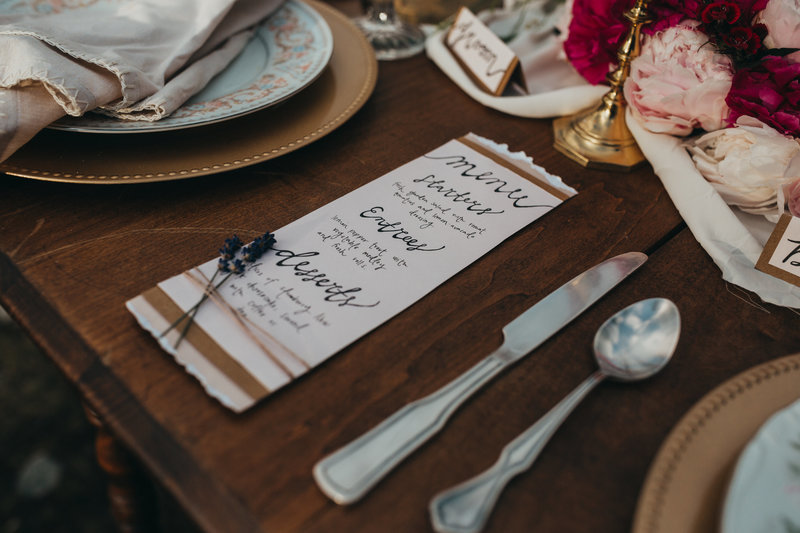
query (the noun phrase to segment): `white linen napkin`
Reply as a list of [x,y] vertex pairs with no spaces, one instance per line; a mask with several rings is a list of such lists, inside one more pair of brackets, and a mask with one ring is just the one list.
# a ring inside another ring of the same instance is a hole
[[[668,135],[655,134],[643,129],[628,113],[626,120],[637,142],[695,237],[721,270],[725,280],[755,293],[765,302],[800,309],[800,288],[756,270],[755,265],[774,226],[763,217],[746,214],[727,205],[696,169],[691,159],[678,138]],[[576,73],[563,54],[561,41],[553,30],[561,13],[555,12],[533,28],[522,32],[508,43],[519,57],[531,93],[523,96],[493,96],[481,90],[461,68],[443,42],[446,30],[431,34],[426,43],[427,54],[451,80],[475,100],[486,106],[512,115],[533,118],[549,118],[575,113],[596,103],[608,90],[608,86],[591,86]],[[518,12],[503,14],[478,14],[485,22],[506,25]]]
[[[508,42],[509,46],[517,55],[530,94],[518,96],[493,96],[481,90],[463,70],[444,43],[446,29],[433,33],[426,41],[426,54],[454,82],[471,97],[486,106],[512,115],[533,118],[546,118],[574,113],[596,103],[609,88],[589,85],[574,69],[562,53],[562,44],[555,30],[555,24],[562,14],[565,5],[561,5],[549,15],[531,19],[530,25]],[[518,22],[518,17],[535,13],[545,0],[531,0],[523,12],[485,12],[478,15],[491,28],[512,26]]]
[[172,0],[166,3],[155,0],[99,0],[85,3],[42,2],[22,1],[11,5],[0,17],[0,161],[4,160],[41,129],[64,114],[77,116],[96,108],[121,119],[140,120],[157,120],[175,110],[233,60],[249,40],[254,25],[277,9],[285,0]]

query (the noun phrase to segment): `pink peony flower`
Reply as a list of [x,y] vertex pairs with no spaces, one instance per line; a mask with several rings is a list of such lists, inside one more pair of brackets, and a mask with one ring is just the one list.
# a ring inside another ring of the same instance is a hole
[[759,15],[759,21],[767,27],[768,35],[765,40],[765,45],[769,48],[800,48],[800,0],[771,0]]
[[800,179],[798,179],[784,187],[784,194],[789,212],[796,217],[800,217]]
[[707,46],[708,37],[697,29],[697,21],[687,21],[682,24],[651,36],[645,37],[640,56],[632,61],[630,75],[624,86],[624,94],[634,116],[650,131],[684,136],[690,134],[696,127],[710,131],[725,127],[729,111],[725,99],[731,87],[732,67],[730,59]]
[[599,84],[605,81],[605,77],[617,62],[617,51],[629,27],[629,23],[622,14],[632,6],[633,0],[574,0],[572,7],[572,16],[568,28],[568,35],[564,43],[564,50],[567,57],[579,73],[592,84]]
[[726,101],[731,110],[729,119],[732,123],[739,117],[744,115],[754,117],[785,135],[800,136],[800,64],[783,57],[768,56],[755,66],[741,69],[734,75],[731,89]]

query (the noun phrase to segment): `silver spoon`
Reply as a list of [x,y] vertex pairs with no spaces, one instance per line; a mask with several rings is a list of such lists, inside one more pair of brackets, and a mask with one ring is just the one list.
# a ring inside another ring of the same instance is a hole
[[434,530],[444,533],[468,533],[480,531],[485,524],[498,497],[509,480],[530,467],[556,430],[582,399],[604,378],[609,377],[624,381],[635,381],[650,377],[662,369],[669,361],[676,347],[680,331],[680,315],[674,303],[661,297],[637,302],[616,313],[599,328],[594,340],[594,352],[599,369],[532,426],[505,447],[496,463],[479,475],[439,494],[432,501],[429,507]]

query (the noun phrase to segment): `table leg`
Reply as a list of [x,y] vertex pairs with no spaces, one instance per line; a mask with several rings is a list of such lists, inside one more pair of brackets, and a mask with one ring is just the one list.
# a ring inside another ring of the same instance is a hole
[[107,476],[109,502],[111,513],[121,533],[151,533],[158,530],[155,518],[156,505],[152,487],[144,475],[138,463],[128,450],[116,438],[92,409],[84,404],[85,411],[90,422],[96,428],[95,449],[98,462]]

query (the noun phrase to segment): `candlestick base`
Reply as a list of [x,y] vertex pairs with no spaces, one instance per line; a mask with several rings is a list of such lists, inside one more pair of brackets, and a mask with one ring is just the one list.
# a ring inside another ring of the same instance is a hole
[[645,157],[640,150],[625,123],[624,106],[617,102],[615,96],[609,93],[603,99],[599,106],[580,112],[575,115],[556,119],[553,123],[555,143],[554,147],[559,151],[585,167],[597,169],[617,171],[630,171],[645,161]]

